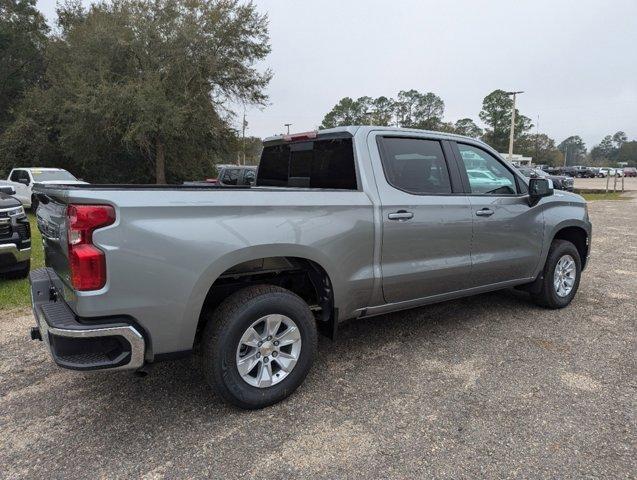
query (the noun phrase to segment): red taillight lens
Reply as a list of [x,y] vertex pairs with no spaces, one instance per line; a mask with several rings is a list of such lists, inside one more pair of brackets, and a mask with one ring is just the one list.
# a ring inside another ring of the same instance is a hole
[[74,288],[81,291],[101,289],[106,283],[106,267],[104,253],[92,244],[92,235],[94,230],[115,223],[115,212],[112,206],[104,205],[69,205],[67,209],[68,243],[69,260],[71,275],[71,282]]

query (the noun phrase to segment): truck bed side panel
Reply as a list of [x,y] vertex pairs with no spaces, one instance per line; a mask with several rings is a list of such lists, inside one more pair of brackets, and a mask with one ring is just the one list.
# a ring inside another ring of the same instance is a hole
[[363,191],[284,190],[274,191],[245,190],[227,191],[166,191],[164,196],[155,191],[115,190],[107,191],[80,189],[64,191],[66,203],[113,203],[117,212],[116,224],[94,232],[94,243],[106,253],[108,277],[106,286],[101,291],[67,294],[67,300],[78,315],[90,317],[121,314],[133,316],[151,335],[154,354],[191,349],[202,305],[210,287],[217,277],[229,268],[244,261],[270,256],[295,256],[315,261],[326,270],[334,286],[335,303],[343,319],[369,303],[373,285],[374,222],[371,201]]

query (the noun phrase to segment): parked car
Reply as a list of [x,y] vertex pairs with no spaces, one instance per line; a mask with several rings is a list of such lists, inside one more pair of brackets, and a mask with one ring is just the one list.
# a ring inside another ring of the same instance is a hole
[[5,185],[0,187],[0,275],[5,278],[26,278],[30,269],[31,243],[30,226],[24,208],[18,199],[14,198],[15,188]]
[[550,175],[560,176],[563,175],[563,168],[561,167],[545,166],[540,169]]
[[523,167],[517,168],[525,177],[530,178],[545,178],[550,179],[553,183],[554,188],[561,189],[559,190],[573,191],[574,186],[574,182],[572,178],[567,176],[557,175],[551,175],[544,171],[537,168]]
[[616,177],[614,176],[621,177],[624,175],[622,169],[616,168],[607,167],[604,167],[600,168],[600,171],[605,173],[605,176]]
[[623,173],[625,177],[637,177],[637,168],[633,167],[626,167],[623,169]]
[[37,199],[33,194],[33,185],[38,184],[85,184],[86,182],[79,180],[67,171],[63,169],[55,168],[49,168],[30,167],[26,168],[16,168],[12,169],[6,181],[0,181],[0,184],[12,186],[16,192],[15,197],[21,202],[24,207],[35,209],[37,208]]
[[184,182],[184,185],[230,185],[241,186],[254,185],[257,171],[257,166],[229,166],[228,165],[218,167],[218,178],[211,178],[204,181]]
[[[266,138],[255,187],[210,186],[43,185],[36,188],[41,201],[36,217],[43,239],[46,267],[30,274],[33,311],[38,325],[30,331],[34,339],[43,339],[58,366],[78,370],[144,369],[147,364],[200,351],[205,377],[222,398],[242,408],[260,408],[284,399],[302,383],[316,356],[318,331],[335,339],[340,321],[362,318],[514,286],[531,293],[532,299],[546,308],[565,308],[575,296],[589,253],[591,227],[584,198],[569,192],[554,193],[547,178],[525,178],[486,144],[471,138],[418,130],[367,126],[339,128]],[[470,177],[467,171],[483,171],[498,182]]]
[[568,166],[562,168],[562,174],[565,175],[578,178],[594,178],[596,175],[590,167],[582,166]]

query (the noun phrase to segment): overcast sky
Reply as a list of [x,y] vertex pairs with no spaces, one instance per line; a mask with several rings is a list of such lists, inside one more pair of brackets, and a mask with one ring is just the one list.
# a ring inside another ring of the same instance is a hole
[[[569,135],[581,135],[589,149],[606,135],[623,129],[632,140],[637,137],[637,0],[521,0],[450,0],[446,2],[417,0],[256,0],[257,9],[269,15],[272,52],[266,63],[275,73],[268,90],[270,105],[263,109],[248,109],[248,134],[260,137],[282,132],[284,123],[293,123],[292,131],[304,131],[316,128],[324,115],[343,96],[395,96],[399,90],[410,89],[434,92],[445,100],[445,120],[453,121],[467,116],[479,122],[478,116],[484,96],[496,88],[526,91],[518,100],[519,111],[539,124],[539,131],[548,134],[559,142]],[[54,20],[55,0],[39,0],[38,5],[50,21]]]

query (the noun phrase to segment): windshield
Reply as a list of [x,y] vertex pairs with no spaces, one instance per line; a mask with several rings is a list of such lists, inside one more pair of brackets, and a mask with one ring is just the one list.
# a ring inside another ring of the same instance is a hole
[[75,181],[78,179],[68,172],[64,170],[32,170],[31,173],[35,182],[52,181]]

